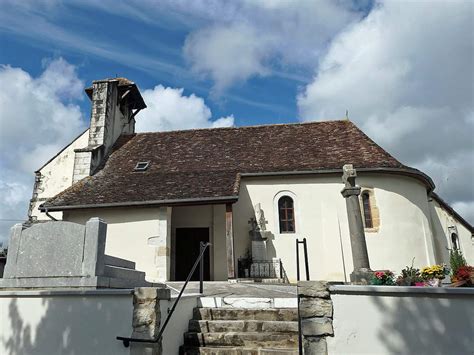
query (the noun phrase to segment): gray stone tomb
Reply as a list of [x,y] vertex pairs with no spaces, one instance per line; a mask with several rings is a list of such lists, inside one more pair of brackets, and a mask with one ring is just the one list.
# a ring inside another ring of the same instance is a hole
[[9,243],[9,251],[3,279],[0,279],[0,288],[66,288],[70,287],[95,288],[131,288],[155,285],[145,281],[145,273],[135,270],[135,263],[127,260],[105,255],[107,224],[98,218],[92,218],[85,225],[62,221],[53,221],[34,224],[30,228],[18,223],[12,227]]

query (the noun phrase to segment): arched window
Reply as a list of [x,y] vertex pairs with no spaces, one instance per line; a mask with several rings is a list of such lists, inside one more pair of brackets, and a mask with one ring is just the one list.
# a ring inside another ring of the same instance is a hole
[[294,203],[292,198],[288,196],[282,196],[278,201],[279,219],[280,233],[295,233],[295,224],[294,207]]
[[370,202],[370,197],[369,192],[365,191],[362,194],[362,201],[364,216],[365,228],[373,228],[373,224],[372,217]]
[[459,242],[458,235],[456,233],[452,233],[451,235],[452,247],[455,250],[459,250]]

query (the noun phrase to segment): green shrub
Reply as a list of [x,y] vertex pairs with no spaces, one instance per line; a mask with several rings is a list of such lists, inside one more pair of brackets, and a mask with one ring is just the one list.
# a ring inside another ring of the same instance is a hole
[[460,267],[468,265],[461,251],[456,249],[450,249],[450,261],[451,271],[452,275],[455,275]]

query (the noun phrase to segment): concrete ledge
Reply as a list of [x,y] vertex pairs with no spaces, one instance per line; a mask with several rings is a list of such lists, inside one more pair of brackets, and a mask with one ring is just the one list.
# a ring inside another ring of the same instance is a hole
[[6,278],[0,279],[0,289],[11,289],[16,288],[27,289],[68,288],[66,287],[77,288],[83,287],[86,288],[107,288],[128,289],[136,287],[157,287],[164,288],[164,284],[155,283],[150,283],[144,280],[134,280],[102,276],[94,276],[92,277],[49,277],[27,278]]
[[474,288],[448,287],[427,287],[405,286],[376,286],[354,285],[330,285],[329,290],[331,294],[376,294],[380,295],[387,294],[398,294],[401,296],[418,295],[422,295],[426,296],[431,295],[438,295],[436,296],[444,295],[448,296],[453,295],[465,295],[474,296]]
[[4,291],[0,291],[0,298],[17,297],[28,297],[69,296],[100,296],[117,295],[121,296],[128,295],[132,295],[135,289],[92,289],[88,290],[80,289],[60,289],[58,290],[24,290]]

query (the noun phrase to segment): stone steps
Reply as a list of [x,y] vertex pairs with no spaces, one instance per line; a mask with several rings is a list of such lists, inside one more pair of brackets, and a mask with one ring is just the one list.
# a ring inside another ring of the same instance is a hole
[[185,355],[203,354],[222,355],[294,355],[298,353],[298,313],[296,308],[265,308],[261,309],[249,308],[211,308],[194,308],[193,319],[189,321],[188,331],[184,335],[184,344],[180,350],[180,354]]
[[184,336],[184,341],[186,345],[196,346],[200,347],[205,346],[226,346],[259,347],[291,349],[298,345],[298,334],[289,334],[260,332],[229,332],[203,333],[187,332]]
[[194,308],[194,320],[248,320],[271,321],[298,321],[298,312],[296,308],[269,308],[259,309],[237,308]]
[[298,323],[295,321],[270,321],[248,320],[190,320],[189,325],[189,331],[192,332],[202,333],[231,332],[277,332],[298,333]]
[[104,268],[104,276],[112,278],[125,279],[131,280],[144,281],[145,279],[145,273],[141,271],[139,271],[132,269],[109,265],[105,265]]
[[235,347],[206,347],[208,346],[199,348],[193,347],[182,347],[179,355],[298,355],[298,350],[290,349],[275,349],[257,348]]

